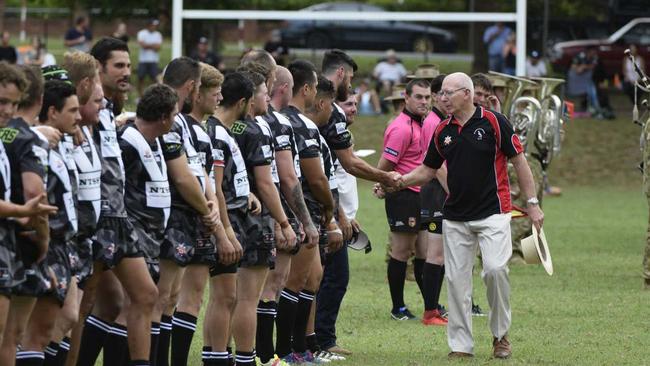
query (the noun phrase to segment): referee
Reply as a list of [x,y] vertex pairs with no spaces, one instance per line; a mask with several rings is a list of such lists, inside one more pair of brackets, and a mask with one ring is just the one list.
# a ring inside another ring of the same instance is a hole
[[524,156],[522,147],[508,120],[502,115],[473,104],[474,87],[470,78],[465,73],[455,73],[445,77],[439,96],[444,108],[450,113],[450,117],[440,123],[435,132],[423,164],[403,178],[402,186],[417,186],[432,179],[445,161],[448,169],[447,181],[450,193],[444,207],[443,234],[449,307],[448,324],[448,343],[451,349],[450,357],[473,357],[473,345],[471,315],[472,267],[477,245],[481,248],[483,264],[482,276],[487,288],[487,296],[490,307],[489,325],[493,336],[493,355],[497,358],[509,358],[512,351],[507,335],[511,323],[510,290],[507,264],[512,252],[510,233],[510,189],[507,174],[508,159],[513,164],[519,181],[521,193],[527,196],[527,213],[538,230],[543,224],[543,214],[538,203],[532,175]]

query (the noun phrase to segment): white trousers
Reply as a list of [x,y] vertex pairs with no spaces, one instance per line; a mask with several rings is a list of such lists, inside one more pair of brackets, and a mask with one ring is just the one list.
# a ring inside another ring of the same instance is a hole
[[445,267],[445,276],[447,281],[448,295],[448,322],[447,331],[449,348],[455,352],[473,353],[472,321],[471,310],[472,284],[472,270],[478,244],[482,253],[483,269],[481,276],[487,288],[487,297],[490,308],[488,322],[493,336],[500,339],[507,333],[511,323],[511,313],[509,300],[510,288],[507,265],[512,253],[510,222],[511,218],[510,214],[495,214],[484,219],[466,222],[443,220],[443,232]]

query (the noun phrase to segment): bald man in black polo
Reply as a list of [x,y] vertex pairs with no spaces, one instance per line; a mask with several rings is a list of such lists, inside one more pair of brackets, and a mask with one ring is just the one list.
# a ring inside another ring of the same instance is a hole
[[477,245],[481,248],[483,264],[482,276],[487,288],[487,295],[490,307],[489,325],[493,336],[493,356],[499,358],[509,358],[512,351],[507,335],[511,322],[511,315],[509,299],[510,289],[507,264],[512,252],[510,233],[510,189],[507,174],[508,159],[513,165],[518,176],[521,193],[527,197],[527,212],[534,225],[539,229],[543,222],[543,215],[536,197],[535,185],[518,138],[505,116],[473,104],[474,89],[471,79],[465,73],[455,73],[446,77],[442,86],[439,99],[445,109],[450,113],[450,117],[440,123],[435,132],[423,165],[403,177],[402,187],[424,184],[436,176],[437,170],[446,162],[448,170],[447,181],[450,193],[443,210],[443,233],[449,308],[448,343],[451,349],[450,357],[473,357],[473,345],[471,315],[472,267]]

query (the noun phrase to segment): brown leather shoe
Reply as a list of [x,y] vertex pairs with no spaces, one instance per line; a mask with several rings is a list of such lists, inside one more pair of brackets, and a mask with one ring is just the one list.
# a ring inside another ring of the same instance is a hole
[[326,350],[329,352],[334,353],[346,356],[352,355],[354,353],[337,345],[334,346]]
[[511,345],[508,339],[506,334],[499,341],[495,336],[493,339],[493,355],[495,358],[506,359],[510,357],[512,353]]
[[451,359],[456,359],[473,358],[474,356],[474,355],[470,353],[460,352],[451,352],[448,354],[448,358]]

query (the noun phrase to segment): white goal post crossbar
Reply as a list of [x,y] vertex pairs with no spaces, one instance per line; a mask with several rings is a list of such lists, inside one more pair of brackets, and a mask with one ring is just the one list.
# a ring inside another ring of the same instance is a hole
[[[184,19],[199,20],[277,20],[281,21],[292,20],[350,20],[355,21],[360,20],[361,13],[350,11],[322,12],[290,11],[230,10],[207,10],[197,9],[187,10],[183,8],[183,0],[173,0],[172,37],[172,58],[182,56],[182,23]],[[438,22],[516,22],[517,43],[516,64],[516,75],[525,76],[526,44],[526,38],[527,0],[516,0],[516,13],[456,12],[363,12],[363,21],[415,21]]]

